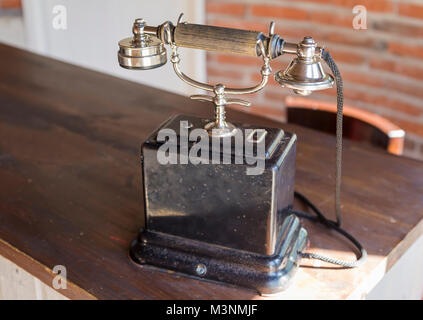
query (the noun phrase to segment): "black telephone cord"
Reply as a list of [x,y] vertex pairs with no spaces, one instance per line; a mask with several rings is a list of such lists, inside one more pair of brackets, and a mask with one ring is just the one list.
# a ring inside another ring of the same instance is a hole
[[367,257],[367,253],[359,241],[342,228],[334,221],[327,219],[321,212],[309,199],[299,192],[295,191],[294,194],[297,198],[304,202],[307,206],[311,208],[315,215],[313,215],[295,210],[291,210],[291,212],[298,216],[317,222],[321,223],[327,227],[334,230],[346,238],[353,243],[355,247],[359,250],[360,254],[356,261],[345,261],[338,259],[329,257],[315,253],[302,252],[298,254],[304,258],[311,259],[315,259],[330,263],[335,265],[339,265],[346,268],[354,268],[364,263]]
[[335,205],[336,221],[328,220],[322,213],[310,200],[299,192],[295,192],[294,195],[310,207],[316,216],[311,215],[300,211],[292,210],[293,213],[299,216],[315,221],[319,222],[334,230],[346,238],[354,244],[360,252],[357,260],[351,262],[329,257],[314,253],[303,252],[299,254],[304,258],[311,259],[316,259],[333,264],[342,266],[346,268],[352,268],[357,267],[365,262],[367,255],[366,251],[357,239],[341,228],[342,219],[341,210],[341,195],[342,157],[342,135],[343,131],[342,127],[343,123],[343,81],[339,70],[329,51],[323,50],[322,53],[322,57],[333,73],[336,81],[337,97],[337,109],[336,132],[336,167],[335,190]]

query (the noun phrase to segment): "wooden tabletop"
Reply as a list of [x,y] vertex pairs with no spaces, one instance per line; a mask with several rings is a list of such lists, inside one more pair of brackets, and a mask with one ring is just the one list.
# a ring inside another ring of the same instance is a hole
[[[132,299],[218,299],[242,299],[261,298],[256,292],[216,283],[201,281],[147,267],[136,266],[128,257],[128,248],[143,223],[143,200],[139,160],[140,144],[160,123],[176,113],[182,113],[212,117],[212,106],[183,97],[81,68],[0,44],[0,254],[51,286],[52,269],[56,264],[67,267],[68,289],[59,291],[69,298]],[[368,263],[357,269],[342,269],[304,260],[292,286],[286,291],[270,298],[360,298],[373,288],[423,231],[423,162],[395,156],[346,140],[344,150],[343,191],[342,195],[344,228],[360,240],[369,252]],[[230,111],[228,116],[235,121],[282,128],[298,135],[296,189],[308,196],[320,208],[333,218],[335,141],[334,137],[296,126],[282,124],[240,112]],[[354,259],[351,245],[331,231],[304,221],[310,236],[310,250],[346,259]]]

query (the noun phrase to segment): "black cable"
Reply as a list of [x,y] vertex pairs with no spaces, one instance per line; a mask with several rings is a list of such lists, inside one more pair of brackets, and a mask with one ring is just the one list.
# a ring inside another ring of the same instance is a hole
[[291,210],[291,212],[298,216],[314,221],[321,223],[327,227],[334,230],[346,238],[353,243],[355,247],[359,250],[360,254],[356,261],[345,261],[338,259],[329,257],[315,253],[302,252],[298,254],[304,258],[311,259],[316,259],[327,262],[333,264],[342,266],[346,268],[352,268],[357,267],[365,262],[367,257],[367,253],[359,241],[343,229],[338,226],[336,222],[328,219],[321,212],[309,199],[299,192],[295,191],[294,195],[312,209],[316,216],[311,215],[306,213],[294,210]]
[[342,158],[342,144],[343,122],[343,81],[339,70],[335,62],[328,51],[324,50],[322,52],[322,57],[329,67],[334,75],[336,83],[337,95],[337,108],[336,131],[336,167],[335,190],[335,205],[336,221],[328,220],[322,213],[311,201],[299,192],[295,192],[294,195],[309,206],[317,216],[312,216],[306,213],[293,210],[291,211],[295,214],[302,217],[317,221],[334,230],[342,235],[353,243],[360,251],[360,255],[356,261],[350,262],[337,259],[313,253],[299,253],[302,257],[310,259],[316,259],[348,268],[353,268],[363,264],[367,257],[367,253],[359,241],[340,227],[342,222],[341,207]]

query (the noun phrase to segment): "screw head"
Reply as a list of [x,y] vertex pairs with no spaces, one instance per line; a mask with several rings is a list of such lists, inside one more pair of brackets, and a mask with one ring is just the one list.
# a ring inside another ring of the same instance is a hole
[[139,18],[134,21],[134,22],[132,30],[134,35],[139,37],[139,36],[143,35],[144,32],[145,20],[141,18]]
[[145,20],[142,18],[137,18],[134,23],[140,26],[144,26],[145,24]]
[[205,275],[207,271],[207,267],[203,264],[199,264],[197,265],[195,270],[198,275],[201,276]]
[[216,95],[220,95],[224,94],[225,86],[222,84],[216,84],[214,90],[214,91]]
[[304,38],[302,42],[304,44],[315,44],[315,42],[313,38],[309,36],[308,36],[304,37]]

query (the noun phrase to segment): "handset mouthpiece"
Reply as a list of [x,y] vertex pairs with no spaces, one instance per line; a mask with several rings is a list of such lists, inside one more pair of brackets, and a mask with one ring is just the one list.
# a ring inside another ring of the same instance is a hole
[[329,74],[325,73],[321,64],[320,49],[311,37],[306,37],[295,47],[291,44],[287,49],[287,53],[296,54],[296,56],[286,69],[280,71],[275,74],[275,79],[281,86],[293,89],[294,93],[305,96],[309,95],[314,91],[327,89],[332,87],[334,83],[334,78]]

